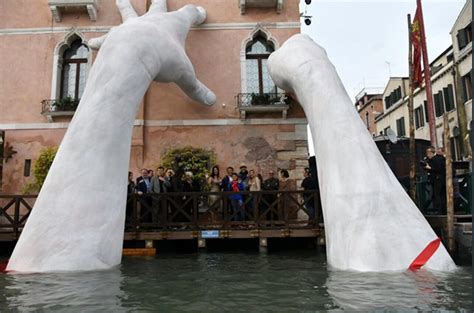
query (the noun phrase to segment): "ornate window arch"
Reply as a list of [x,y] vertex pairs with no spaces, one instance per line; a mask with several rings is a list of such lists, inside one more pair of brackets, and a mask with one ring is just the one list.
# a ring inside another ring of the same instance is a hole
[[240,56],[241,64],[241,93],[274,93],[278,91],[271,79],[267,69],[266,62],[270,53],[278,49],[279,45],[278,41],[272,37],[271,33],[261,25],[257,25],[257,26],[242,43]]
[[81,97],[91,64],[91,51],[87,44],[87,42],[82,34],[73,30],[72,32],[66,35],[63,41],[57,44],[54,50],[51,95],[51,99],[57,99],[69,96],[72,98],[77,99]]

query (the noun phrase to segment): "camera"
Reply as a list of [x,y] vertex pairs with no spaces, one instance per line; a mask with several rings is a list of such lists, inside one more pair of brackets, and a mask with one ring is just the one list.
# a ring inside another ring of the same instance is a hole
[[419,162],[420,166],[425,167],[427,166],[427,162],[423,160],[420,160]]

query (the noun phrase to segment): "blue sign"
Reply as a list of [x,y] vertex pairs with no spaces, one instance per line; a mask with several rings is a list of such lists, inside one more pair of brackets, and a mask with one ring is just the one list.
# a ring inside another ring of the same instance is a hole
[[206,231],[201,231],[201,238],[205,239],[214,238],[219,238],[219,234],[220,235],[218,230],[204,230]]

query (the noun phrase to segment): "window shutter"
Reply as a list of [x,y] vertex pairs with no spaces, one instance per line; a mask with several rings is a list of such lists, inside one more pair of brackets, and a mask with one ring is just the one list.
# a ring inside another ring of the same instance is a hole
[[448,96],[450,103],[451,110],[455,108],[456,106],[455,100],[454,97],[454,91],[453,86],[454,85],[450,84],[448,86]]
[[405,136],[406,134],[405,129],[405,125],[404,118],[403,116],[400,120],[401,125],[402,135],[400,136]]
[[458,31],[457,37],[458,41],[458,45],[459,49],[463,49],[467,44],[466,32],[465,29],[462,29]]
[[427,102],[425,99],[423,106],[424,106],[425,116],[425,121],[428,122],[429,122],[428,106]]
[[444,97],[445,107],[446,112],[448,112],[454,109],[454,108],[453,89],[451,84],[450,83],[447,87],[443,88]]

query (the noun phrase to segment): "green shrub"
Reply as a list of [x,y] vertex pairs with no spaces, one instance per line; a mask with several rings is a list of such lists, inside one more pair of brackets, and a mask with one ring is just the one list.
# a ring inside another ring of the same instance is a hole
[[29,183],[24,187],[23,192],[25,194],[38,193],[42,186],[52,164],[57,152],[58,147],[50,147],[43,149],[40,153],[38,158],[35,162],[33,170],[34,181]]
[[205,186],[205,174],[210,172],[211,168],[215,165],[216,159],[215,152],[211,150],[207,150],[188,146],[183,148],[176,148],[168,151],[162,158],[162,166],[166,168],[170,168],[177,172],[181,169],[185,171],[191,171],[193,174],[193,180],[199,183],[203,186]]

